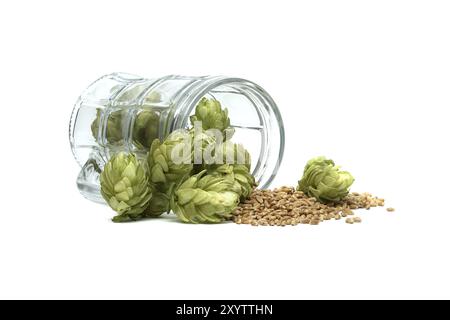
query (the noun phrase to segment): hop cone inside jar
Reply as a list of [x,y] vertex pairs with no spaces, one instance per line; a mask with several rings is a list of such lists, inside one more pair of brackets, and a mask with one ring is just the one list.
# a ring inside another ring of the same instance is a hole
[[[124,111],[119,110],[110,113],[106,121],[105,133],[106,141],[111,144],[121,143],[123,139],[122,124],[123,115]],[[99,141],[99,133],[100,123],[102,115],[102,109],[97,109],[96,117],[91,125],[91,131],[92,135],[96,141]]]
[[114,222],[121,222],[129,220],[136,220],[142,217],[152,196],[152,192],[149,183],[149,177],[142,164],[136,158],[133,154],[127,154],[122,152],[113,156],[105,166],[100,176],[101,192],[102,196],[109,205],[117,214],[113,219]]
[[[161,102],[162,98],[160,93],[156,91],[151,91],[145,98],[143,102],[143,110],[137,114],[134,120],[132,136],[134,145],[138,148],[144,150],[148,150],[150,147],[152,142],[159,136],[160,120],[160,115],[159,111],[154,110],[153,105],[157,104]],[[130,100],[134,97],[140,94],[139,90],[134,93]]]
[[228,139],[233,135],[234,131],[230,126],[230,119],[228,116],[228,110],[222,107],[220,102],[214,99],[208,99],[204,97],[200,101],[196,107],[195,114],[190,117],[191,124],[194,126],[196,122],[201,122],[203,130],[215,129],[220,130],[223,136],[223,140]]
[[181,183],[174,192],[171,198],[171,208],[181,221],[189,223],[219,223],[230,217],[232,212],[237,206],[239,202],[239,191],[234,184],[232,180],[222,177],[209,175],[205,175],[207,171],[203,171],[198,174],[191,176]]
[[354,181],[353,175],[346,171],[341,171],[339,166],[336,166],[333,160],[322,157],[318,157],[310,160],[305,167],[302,179],[299,182],[297,189],[311,196],[316,198],[320,201],[325,203],[330,202],[338,202],[345,198],[348,195],[350,188]]
[[150,110],[145,110],[137,114],[133,127],[133,142],[136,147],[140,149],[146,149],[150,148],[152,141],[158,137],[159,131],[159,122],[160,118],[158,113],[154,111]]

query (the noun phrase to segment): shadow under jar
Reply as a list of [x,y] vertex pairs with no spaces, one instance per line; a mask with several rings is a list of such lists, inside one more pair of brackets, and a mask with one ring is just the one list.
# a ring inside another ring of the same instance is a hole
[[284,129],[281,116],[275,103],[266,91],[254,83],[243,79],[220,76],[193,77],[173,75],[152,79],[148,79],[121,73],[114,73],[102,77],[93,83],[84,91],[75,104],[70,121],[69,136],[73,155],[82,168],[77,179],[77,186],[82,195],[92,201],[104,203],[100,190],[99,176],[104,165],[113,154],[121,151],[132,152],[143,158],[155,138],[163,139],[172,131],[190,126],[189,116],[195,112],[195,108],[202,97],[213,98],[219,101],[223,107],[228,108],[231,126],[236,130],[231,141],[242,144],[249,151],[252,161],[252,172],[261,189],[268,187],[278,170],[284,152]]

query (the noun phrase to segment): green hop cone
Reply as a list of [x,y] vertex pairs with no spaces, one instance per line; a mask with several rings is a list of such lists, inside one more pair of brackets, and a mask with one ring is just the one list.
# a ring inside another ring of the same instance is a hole
[[[106,141],[111,144],[115,144],[120,142],[123,140],[122,131],[122,119],[123,111],[119,110],[110,113],[106,122]],[[102,114],[102,110],[97,108],[97,114],[94,120],[91,124],[91,129],[92,135],[96,141],[99,141],[99,133],[100,121]]]
[[161,190],[158,186],[153,187],[152,197],[149,203],[147,208],[145,211],[145,215],[149,217],[156,217],[162,214],[170,211],[170,202],[171,188],[165,192]]
[[350,188],[354,181],[353,175],[346,171],[341,171],[339,166],[336,166],[333,161],[324,157],[317,157],[310,160],[305,167],[303,176],[298,185],[297,190],[302,191],[310,196],[314,197],[320,201],[325,203],[332,202],[338,202],[345,198],[348,195]]
[[169,183],[176,183],[192,172],[193,167],[192,160],[191,137],[189,133],[185,130],[178,130],[171,133],[162,143],[157,139],[154,140],[150,148],[147,159],[150,175],[150,181],[154,184],[165,184],[167,190]]
[[241,195],[240,197],[241,201],[248,199],[251,194],[256,186],[257,185],[254,176],[250,173],[248,168],[244,165],[233,165],[233,170],[234,178],[239,184],[241,188]]
[[[123,115],[123,110],[119,110],[113,112],[108,115],[106,126],[106,134],[105,132],[106,139],[109,144],[115,144],[123,141],[122,123]],[[96,141],[99,141],[99,128],[102,115],[102,109],[98,108],[97,110],[96,117],[91,125],[91,131],[92,135]]]
[[239,192],[232,180],[219,176],[205,175],[206,169],[198,174],[191,176],[181,183],[173,193],[171,200],[171,208],[181,221],[189,223],[219,223],[230,217],[232,212],[237,206],[239,202]]
[[215,176],[227,177],[232,180],[236,187],[240,196],[240,202],[245,201],[249,197],[256,185],[254,176],[250,173],[248,168],[244,165],[234,165],[225,164],[218,166],[210,166],[208,170],[208,174]]
[[194,123],[198,121],[202,123],[203,130],[216,129],[222,132],[223,138],[225,140],[231,138],[234,132],[234,129],[230,127],[230,119],[228,116],[228,110],[222,107],[220,102],[214,99],[208,99],[204,97],[200,101],[196,107],[195,114],[190,117],[191,124],[194,126]]
[[121,152],[113,156],[105,166],[100,176],[101,193],[103,197],[112,209],[118,213],[113,219],[114,222],[121,222],[129,220],[136,220],[142,217],[152,196],[152,191],[149,185],[149,177],[143,165],[136,159],[135,155]]
[[195,149],[193,148],[198,147],[199,151],[200,151],[198,155],[201,156],[202,153],[208,148],[215,145],[216,141],[215,137],[210,134],[206,131],[202,129],[197,131],[193,128],[191,128],[188,132],[191,138],[193,155],[195,155],[194,153]]
[[160,118],[158,113],[154,111],[149,110],[145,110],[137,114],[134,122],[132,136],[133,134],[133,144],[139,149],[144,149],[148,150],[150,147],[152,142],[158,137],[159,131],[159,122]]
[[[160,120],[160,115],[159,111],[154,110],[154,106],[161,103],[162,97],[160,93],[156,91],[149,92],[143,100],[141,108],[144,109],[137,114],[134,120],[132,135],[134,145],[139,149],[148,151],[153,141],[159,136]],[[129,91],[132,95],[128,98],[130,100],[136,99],[141,93],[142,88],[138,86],[135,93],[133,89]]]
[[[132,136],[134,145],[140,149],[148,149],[152,141],[158,137],[159,127],[159,112],[153,111],[151,106],[160,102],[161,100],[161,95],[157,92],[151,92],[143,101],[143,108],[145,109],[137,114],[132,129]],[[123,142],[124,137],[123,133],[123,129],[126,125],[122,122],[128,120],[127,113],[129,113],[128,109],[125,108],[121,110],[114,111],[107,115],[105,130],[106,130],[105,134],[106,142],[110,144],[115,144]],[[96,116],[94,120],[91,124],[91,131],[92,135],[96,141],[100,142],[99,135],[99,130],[103,109],[97,108],[96,112]],[[131,101],[137,98],[142,88],[136,87],[121,95],[117,100],[122,104],[128,101]]]

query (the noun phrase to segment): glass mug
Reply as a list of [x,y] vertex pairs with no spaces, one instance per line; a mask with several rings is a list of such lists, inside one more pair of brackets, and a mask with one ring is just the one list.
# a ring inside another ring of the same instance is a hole
[[252,161],[252,172],[260,188],[268,187],[278,171],[284,152],[284,126],[278,107],[266,91],[254,83],[243,79],[220,76],[207,76],[193,77],[174,75],[151,79],[120,73],[114,73],[102,77],[90,85],[79,97],[74,107],[70,122],[69,135],[72,152],[76,160],[82,168],[77,179],[77,186],[82,195],[92,201],[104,203],[100,190],[99,176],[103,167],[112,154],[121,151],[132,152],[142,157],[147,153],[152,141],[156,138],[163,139],[174,130],[186,128],[190,125],[189,116],[195,112],[195,108],[202,97],[217,99],[228,110],[231,124],[235,132],[232,139],[233,143],[241,143],[249,151]]

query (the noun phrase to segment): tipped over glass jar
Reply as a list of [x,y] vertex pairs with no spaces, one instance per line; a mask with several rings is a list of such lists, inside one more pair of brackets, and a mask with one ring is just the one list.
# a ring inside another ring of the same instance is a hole
[[81,94],[74,107],[70,122],[69,135],[72,152],[81,169],[77,179],[77,186],[82,195],[92,201],[104,203],[100,190],[99,176],[104,165],[114,153],[123,151],[134,153],[139,156],[145,156],[153,140],[157,138],[163,139],[174,130],[187,128],[189,124],[189,116],[193,114],[198,103],[203,97],[215,99],[228,109],[231,125],[234,130],[233,142],[242,143],[249,152],[252,159],[252,172],[260,188],[267,188],[278,171],[284,152],[284,130],[283,123],[278,107],[266,91],[254,83],[243,79],[220,76],[193,77],[173,75],[151,79],[120,73],[114,73],[102,77],[93,83]]

